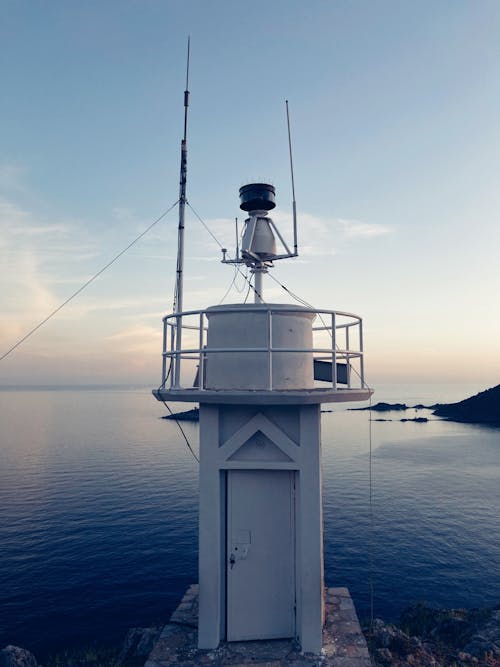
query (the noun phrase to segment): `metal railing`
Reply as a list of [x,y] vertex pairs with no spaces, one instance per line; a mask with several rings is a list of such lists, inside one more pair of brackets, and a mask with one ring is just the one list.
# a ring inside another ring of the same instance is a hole
[[[299,311],[292,306],[289,310],[259,304],[258,313],[265,313],[267,317],[267,340],[265,345],[257,347],[209,347],[207,342],[209,325],[207,315],[214,314],[214,310],[195,310],[164,316],[163,321],[162,388],[206,390],[205,369],[207,361],[212,354],[238,354],[263,353],[267,355],[267,388],[273,391],[273,354],[296,353],[310,354],[314,361],[325,362],[331,366],[331,378],[328,382],[328,389],[367,388],[364,378],[363,342],[362,318],[354,314],[340,311],[301,308]],[[313,315],[317,326],[312,325],[313,342],[311,347],[273,347],[273,314],[282,315],[287,312]],[[176,341],[178,327],[182,328],[182,348],[177,350]],[[224,313],[242,313],[241,309],[226,307]],[[191,382],[183,383],[182,378],[188,374],[195,379]],[[245,312],[254,310],[250,304]],[[339,369],[343,378],[339,379]]]

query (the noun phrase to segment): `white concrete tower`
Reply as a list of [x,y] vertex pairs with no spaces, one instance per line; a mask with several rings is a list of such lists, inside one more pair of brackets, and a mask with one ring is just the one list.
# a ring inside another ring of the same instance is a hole
[[[274,208],[275,189],[272,185],[257,183],[240,188],[241,208],[248,212],[241,248],[233,260],[224,257],[224,263],[247,264],[254,275],[255,303],[212,306],[204,310],[174,313],[164,319],[163,375],[161,388],[153,392],[159,400],[200,403],[199,615],[199,648],[215,648],[221,640],[230,641],[296,637],[304,651],[320,654],[322,643],[324,572],[323,560],[320,403],[365,400],[371,395],[363,380],[362,320],[356,315],[295,305],[265,303],[261,279],[275,260],[293,256],[267,212]],[[276,235],[286,251],[278,255]]]

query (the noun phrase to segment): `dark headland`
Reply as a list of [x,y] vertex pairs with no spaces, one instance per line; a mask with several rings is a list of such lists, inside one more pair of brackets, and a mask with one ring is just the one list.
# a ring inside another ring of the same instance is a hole
[[[485,424],[495,426],[500,426],[500,385],[491,388],[458,402],[446,404],[435,404],[427,406],[421,404],[410,406],[403,403],[397,403],[393,404],[381,402],[374,405],[361,408],[352,408],[352,410],[370,410],[376,412],[382,412],[426,409],[433,410],[434,415],[453,421],[469,423]],[[400,420],[403,421],[426,421],[425,417],[411,420]]]
[[493,425],[500,426],[500,384],[466,399],[456,403],[446,404],[438,404],[434,406],[434,414],[454,421],[489,424]]

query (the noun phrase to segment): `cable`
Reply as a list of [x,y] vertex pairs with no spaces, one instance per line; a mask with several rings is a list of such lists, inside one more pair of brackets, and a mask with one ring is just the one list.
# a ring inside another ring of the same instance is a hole
[[218,244],[221,249],[223,248],[222,244],[220,242],[212,232],[204,221],[188,201],[186,202],[188,206],[192,211],[196,217],[216,243]]
[[[374,522],[373,499],[372,455],[372,420],[371,416],[372,404],[372,395],[370,392],[369,401],[369,438],[369,511],[370,537],[368,541],[369,563],[369,570],[368,581],[369,587],[370,621],[370,636],[373,636],[374,612],[374,557],[373,552]],[[310,304],[296,295],[272,275],[270,273],[270,277],[298,302],[305,306],[317,310]],[[317,313],[323,325],[327,329],[333,341],[333,332],[325,323],[320,313]],[[371,391],[370,387],[363,379],[354,367],[351,368],[359,378],[364,385]],[[335,340],[335,348],[339,349],[337,344]]]
[[373,636],[374,610],[374,583],[373,579],[374,569],[374,557],[373,553],[374,533],[373,491],[372,478],[372,419],[371,415],[372,401],[372,397],[370,394],[369,405],[369,409],[368,413],[369,417],[369,518],[370,524],[369,555],[369,584],[370,606],[370,636]]
[[248,279],[248,267],[246,268],[246,272],[247,273],[243,274],[244,281],[241,286],[242,287],[238,287],[238,285],[235,281],[234,287],[235,285],[235,288],[240,294],[245,290],[247,281]]
[[[189,450],[197,462],[199,463],[199,459],[192,448],[186,435],[181,425],[168,405],[165,401],[162,401],[165,406],[176,423],[182,434]],[[172,359],[170,359],[169,367],[164,380],[158,389],[158,390],[163,389],[170,375],[172,368]]]
[[[186,202],[188,206],[205,229],[222,250],[223,248],[221,243],[208,227],[208,226],[202,218],[187,200]],[[243,277],[250,287],[261,301],[265,303],[265,302],[261,295],[252,284],[251,282],[236,263],[236,269]]]
[[[313,305],[306,301],[302,299],[297,295],[290,290],[278,280],[271,274],[268,274],[271,278],[273,280],[279,285],[298,302],[303,305],[314,310],[317,310]],[[363,386],[371,391],[371,388],[367,382],[362,378],[360,374],[355,367],[349,364],[351,369],[358,377],[361,381]],[[330,327],[328,327],[323,318],[321,313],[317,312],[318,316],[320,320],[332,339],[333,341],[333,333]],[[339,348],[335,340],[335,346],[338,352]],[[371,394],[370,399],[371,401]]]
[[0,362],[4,359],[39,329],[79,294],[108,268],[113,264],[126,252],[146,234],[170,212],[177,204],[179,200],[178,199],[172,206],[163,213],[111,260],[88,280],[53,311],[26,334],[19,340],[8,350],[0,357]]
[[[287,292],[292,298],[305,307],[317,310],[314,306],[294,293],[270,273],[268,273],[269,277]],[[187,200],[187,204],[199,221],[221,249],[223,248],[222,244],[212,232],[202,218]],[[243,277],[249,286],[244,302],[245,304],[247,302],[250,291],[251,288],[261,301],[263,301],[262,297],[248,278],[243,272],[238,265],[235,265],[237,270]],[[372,389],[361,376],[355,367],[351,366],[351,370],[355,373],[362,382],[363,386],[370,390]],[[333,339],[333,333],[324,321],[321,313],[318,313],[318,317]],[[236,273],[226,293],[220,303],[223,302],[233,285]],[[335,340],[335,345],[338,351],[338,346]]]
[[[369,402],[370,409],[368,413],[369,415],[369,510],[370,530],[369,553],[369,586],[370,608],[370,634],[373,634],[374,609],[373,553],[374,516],[373,507],[372,462],[372,425],[371,414],[372,398],[370,393]],[[246,304],[251,290],[261,298],[257,291],[246,274],[242,271],[238,265],[235,265],[235,272],[232,280],[220,303],[224,301],[235,283],[238,272],[243,277],[248,286],[244,301]],[[305,307],[315,310],[314,306],[293,292],[283,284],[273,275],[269,273],[270,278],[289,294],[292,298]],[[221,249],[224,247],[188,201],[187,204],[201,224]],[[194,452],[181,425],[174,417],[179,428],[193,457],[199,462],[198,458]],[[365,382],[356,368],[350,367],[366,387],[371,391],[370,386]],[[318,313],[319,318],[333,340],[333,333],[323,320],[321,313]],[[164,402],[171,415],[174,416],[168,405]],[[339,349],[337,344],[335,340],[335,348]]]
[[234,274],[231,282],[224,295],[220,301],[218,305],[221,305],[224,301],[228,295],[232,288],[235,283],[236,278],[238,274],[237,267],[236,265],[235,267]]
[[[249,288],[248,292],[249,293],[251,289],[255,294],[260,299],[262,303],[266,303],[262,296],[252,283],[250,279],[245,275],[239,267],[236,268],[238,268],[238,272],[244,277],[247,282],[249,286]],[[245,301],[246,304],[246,299],[248,298],[248,294],[247,294]]]
[[246,304],[249,296],[251,287],[251,283],[249,281],[247,292],[245,296],[244,303],[245,304]]
[[[373,501],[372,470],[372,423],[371,416],[372,398],[370,393],[369,402],[369,491],[369,510],[370,530],[369,553],[369,585],[370,607],[370,634],[373,634],[374,610],[374,592],[373,569],[373,544],[374,524]],[[245,296],[244,303],[247,302],[251,289],[261,298],[248,276],[242,271],[238,265],[235,265],[235,272],[232,280],[220,303],[224,301],[234,284],[238,273],[243,276],[244,280],[248,283],[248,288]],[[315,310],[314,306],[294,293],[270,273],[268,273],[271,279],[290,295],[295,300],[302,305],[308,308]],[[188,201],[187,204],[196,217],[219,247],[223,248],[222,244],[212,232],[204,221],[191,205]],[[179,422],[175,420],[183,435],[187,445],[194,458],[199,462],[198,458],[194,452]],[[356,368],[350,367],[366,387],[371,391],[370,386],[365,382]],[[321,313],[318,313],[319,318],[333,340],[333,333],[323,320]],[[168,405],[164,402],[171,415],[174,416]],[[337,344],[335,340],[335,348],[339,349]]]
[[268,274],[270,278],[280,286],[297,301],[303,305],[312,309],[316,310],[313,306],[313,305],[306,301],[302,299],[288,288],[284,285],[271,274]]
[[179,428],[183,436],[185,441],[188,448],[195,460],[199,463],[199,458],[194,451],[182,427],[180,423],[176,418],[174,414],[168,405],[165,401],[162,401]]
[[166,374],[164,379],[158,388],[158,391],[164,388],[167,382],[172,370],[172,358],[170,357],[168,370]]

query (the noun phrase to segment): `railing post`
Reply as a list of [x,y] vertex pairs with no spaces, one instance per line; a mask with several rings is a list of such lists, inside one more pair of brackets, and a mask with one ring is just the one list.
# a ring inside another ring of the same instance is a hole
[[198,378],[198,389],[204,389],[204,353],[203,349],[204,337],[204,331],[203,327],[204,323],[204,315],[203,311],[200,312],[199,329],[199,355]]
[[176,318],[176,336],[175,375],[175,388],[180,388],[181,359],[182,349],[182,315],[177,313]]
[[337,389],[337,364],[336,341],[336,322],[335,313],[332,313],[331,320],[331,327],[332,349],[332,385],[335,390]]
[[165,318],[163,321],[163,331],[162,354],[162,371],[161,386],[164,387],[166,379],[166,355],[167,333],[166,331],[167,325]]
[[272,314],[271,310],[268,310],[268,366],[269,364],[268,387],[271,391],[273,387],[272,364],[272,343],[273,345],[272,336]]
[[347,386],[350,390],[351,386],[351,378],[350,353],[349,355],[350,349],[350,339],[349,335],[350,327],[346,325],[346,349],[347,353],[346,358],[346,364]]
[[170,360],[170,388],[173,388],[174,384],[174,371],[176,364],[176,359],[175,355],[172,355],[175,345],[175,329],[173,325],[171,326],[171,330],[170,353],[171,353]]
[[360,366],[361,384],[361,388],[365,388],[364,373],[364,363],[363,340],[363,333],[362,320],[360,317],[359,322],[359,333],[360,357]]

